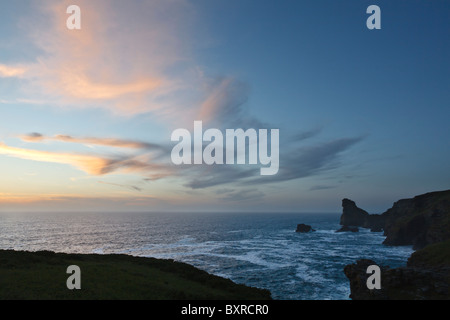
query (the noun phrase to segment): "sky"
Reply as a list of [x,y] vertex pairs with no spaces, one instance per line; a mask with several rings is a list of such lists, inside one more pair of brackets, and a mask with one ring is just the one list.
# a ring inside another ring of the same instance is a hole
[[[450,3],[446,0],[408,1],[188,0],[134,0],[60,1],[6,0],[0,2],[0,211],[74,211],[297,212],[341,212],[341,199],[349,198],[371,213],[383,213],[397,200],[428,192],[449,189],[450,173]],[[260,176],[260,165],[174,165],[170,156],[176,142],[171,141],[171,132],[182,127],[193,133],[194,121],[202,121],[204,129],[279,129],[280,170],[273,176]],[[66,8],[74,4],[81,8],[81,30],[68,30]],[[368,30],[366,8],[374,4],[381,8],[381,29]]]

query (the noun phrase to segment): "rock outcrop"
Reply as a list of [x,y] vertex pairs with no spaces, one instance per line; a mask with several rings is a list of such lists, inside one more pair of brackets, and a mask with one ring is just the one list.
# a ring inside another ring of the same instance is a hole
[[359,232],[359,228],[358,227],[348,226],[344,226],[342,227],[338,230],[335,232],[352,232],[356,233]]
[[387,245],[413,245],[415,249],[420,249],[427,245],[444,241],[450,240],[450,190],[445,191],[429,193],[415,197],[411,199],[406,199],[396,202],[391,209],[383,213],[385,220],[384,230],[386,238],[383,243]]
[[346,226],[355,226],[362,227],[366,222],[366,220],[369,215],[366,211],[357,207],[355,202],[349,199],[343,199],[342,201],[343,213],[340,220],[340,224]]
[[381,289],[368,289],[366,283],[370,274],[366,274],[368,266],[377,264],[371,260],[359,260],[354,264],[348,265],[344,268],[344,272],[350,282],[351,293],[349,297],[355,300],[450,300],[450,241],[448,242],[430,246],[425,249],[418,251],[411,256],[406,267],[392,269],[384,266],[380,266],[381,272]]
[[309,225],[303,224],[298,224],[297,227],[296,232],[303,233],[307,233],[316,231]]
[[[406,267],[392,269],[381,265],[381,280],[382,288],[378,290],[368,290],[366,283],[369,276],[366,272],[368,266],[376,263],[370,260],[359,260],[354,264],[348,265],[344,268],[344,272],[350,281],[351,298],[357,300],[377,299],[398,300],[423,300],[450,299],[450,190],[445,191],[428,193],[409,199],[400,200],[394,203],[393,207],[381,215],[373,215],[365,221],[365,227],[369,227],[373,230],[378,230],[382,226],[386,238],[383,244],[388,245],[412,245],[416,251],[409,259]],[[347,207],[353,207],[352,203],[346,202]],[[369,217],[362,212],[359,217]]]
[[347,199],[343,199],[342,203],[343,211],[340,221],[340,225],[367,228],[374,232],[380,232],[384,229],[384,235],[387,237],[383,243],[387,245],[412,245],[415,249],[419,249],[431,244],[445,241],[450,239],[450,190],[445,191],[433,192],[417,196],[411,199],[405,199],[397,201],[392,207],[381,215],[373,214],[369,214],[364,210],[357,207],[354,201]]
[[[384,227],[385,219],[383,215],[370,214],[366,211],[356,206],[355,202],[349,199],[343,199],[342,201],[343,213],[340,220],[340,224],[346,227],[359,227],[368,228],[375,232],[381,232]],[[342,230],[345,231],[352,231],[350,230]]]

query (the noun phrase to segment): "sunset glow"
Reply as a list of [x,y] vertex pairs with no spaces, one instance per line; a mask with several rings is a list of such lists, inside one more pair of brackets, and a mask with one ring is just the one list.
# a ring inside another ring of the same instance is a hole
[[[385,3],[382,30],[369,31],[366,27],[364,5],[359,12],[330,4],[325,11],[313,1],[287,3],[280,5],[270,2],[162,0],[134,1],[131,6],[122,1],[23,1],[2,1],[0,8],[1,21],[0,68],[0,209],[8,211],[46,210],[187,211],[256,211],[285,212],[336,211],[342,197],[357,197],[365,208],[376,211],[403,197],[448,188],[449,168],[449,47],[442,39],[448,39],[448,17],[414,29],[409,27],[419,17],[432,14],[439,8],[401,9],[397,3]],[[175,144],[169,137],[176,128],[192,130],[194,121],[203,121],[204,128],[280,129],[280,169],[272,176],[261,176],[258,168],[246,165],[173,165],[169,155]],[[82,12],[82,30],[68,30],[66,7],[77,4]]]

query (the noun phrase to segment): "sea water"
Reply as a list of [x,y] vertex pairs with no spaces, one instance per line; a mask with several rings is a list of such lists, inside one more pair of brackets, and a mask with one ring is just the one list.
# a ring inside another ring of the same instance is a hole
[[[403,266],[413,251],[411,247],[389,247],[382,245],[383,234],[361,229],[359,233],[335,233],[339,226],[339,214],[247,213],[238,214],[210,213],[131,213],[0,213],[0,249],[8,249],[32,251],[46,250],[70,253],[125,254],[137,256],[170,259],[191,264],[210,273],[231,279],[235,282],[270,290],[273,298],[286,300],[327,299],[340,300],[349,298],[349,283],[343,272],[345,266],[363,258],[375,260],[377,264],[394,267]],[[316,231],[304,234],[295,232],[296,226],[301,223],[310,224]]]

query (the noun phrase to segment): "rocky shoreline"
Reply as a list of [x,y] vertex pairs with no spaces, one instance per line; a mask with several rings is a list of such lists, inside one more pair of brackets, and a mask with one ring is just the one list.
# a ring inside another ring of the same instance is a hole
[[366,285],[367,278],[371,275],[366,273],[368,265],[377,265],[376,261],[363,259],[345,267],[344,272],[350,282],[351,293],[349,298],[356,300],[450,300],[450,190],[435,192],[417,196],[411,199],[405,199],[395,202],[393,207],[380,215],[372,215],[357,207],[354,201],[347,199],[342,200],[343,212],[340,222],[345,232],[357,228],[368,228],[375,232],[383,231],[386,238],[382,244],[394,246],[411,245],[416,250],[409,259],[406,267],[392,269],[387,266],[380,266],[382,288],[369,290]]

